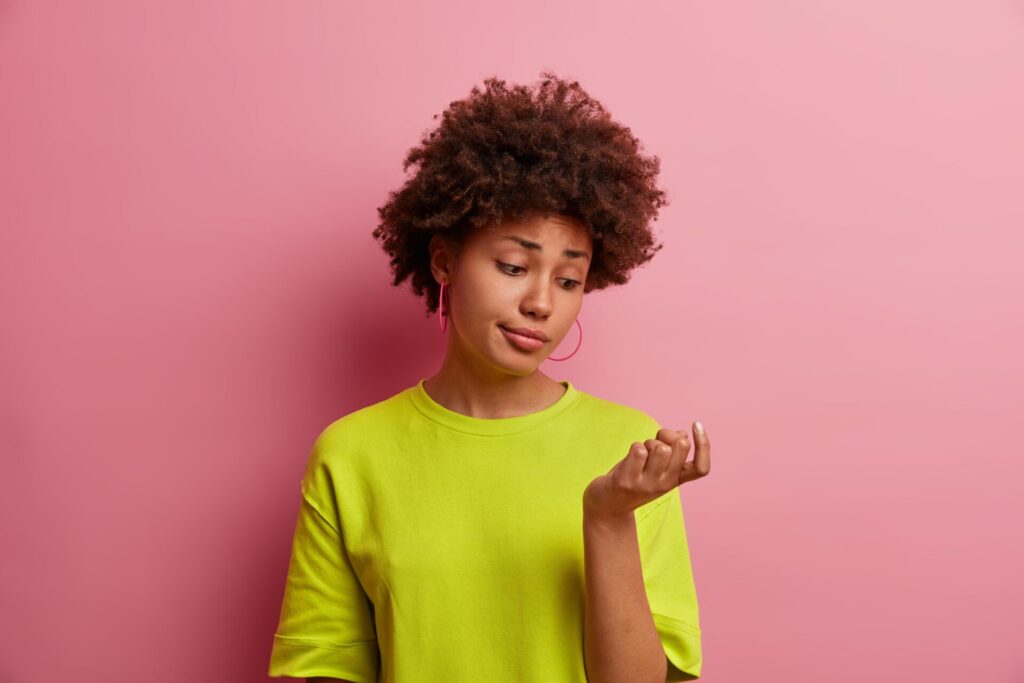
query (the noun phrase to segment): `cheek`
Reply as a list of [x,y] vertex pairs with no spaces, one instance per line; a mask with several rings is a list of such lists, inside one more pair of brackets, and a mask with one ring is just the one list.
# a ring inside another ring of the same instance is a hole
[[453,305],[461,308],[459,316],[468,328],[487,328],[508,317],[509,304],[514,300],[514,293],[498,279],[481,274],[474,278],[464,278],[460,283],[462,288],[455,298]]
[[498,272],[496,267],[495,272],[479,279],[475,282],[467,297],[471,300],[470,304],[482,317],[499,318],[507,317],[509,308],[516,300],[516,288],[513,279]]

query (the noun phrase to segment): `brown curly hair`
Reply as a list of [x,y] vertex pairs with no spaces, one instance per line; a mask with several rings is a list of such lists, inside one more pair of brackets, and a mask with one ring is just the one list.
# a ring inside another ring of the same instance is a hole
[[660,207],[668,204],[665,192],[656,185],[661,160],[641,153],[642,145],[626,127],[614,121],[602,104],[587,94],[577,82],[558,78],[550,71],[541,71],[542,80],[533,87],[509,85],[494,76],[484,79],[485,90],[474,85],[468,98],[451,102],[437,128],[423,134],[420,143],[408,150],[402,169],[417,166],[415,173],[377,209],[380,221],[373,234],[390,257],[394,287],[410,277],[414,294],[426,297],[427,315],[437,310],[439,288],[430,269],[429,239],[438,232],[458,249],[469,230],[540,212],[561,214],[579,220],[589,231],[595,248],[583,292],[628,282],[631,270],[649,261],[664,245],[656,244],[651,228]]

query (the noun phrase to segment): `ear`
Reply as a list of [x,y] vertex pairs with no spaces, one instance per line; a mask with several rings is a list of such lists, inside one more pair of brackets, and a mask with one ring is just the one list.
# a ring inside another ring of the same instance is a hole
[[437,282],[451,283],[451,273],[454,269],[454,251],[453,247],[447,239],[441,234],[435,233],[431,238],[429,243],[430,265],[434,277]]

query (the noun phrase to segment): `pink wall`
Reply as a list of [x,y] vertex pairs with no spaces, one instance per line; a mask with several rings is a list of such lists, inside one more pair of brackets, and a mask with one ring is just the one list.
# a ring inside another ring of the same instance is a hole
[[401,157],[445,106],[491,74],[531,82],[543,67],[577,78],[660,157],[671,204],[655,224],[666,247],[626,288],[590,295],[582,313],[586,341],[573,360],[544,368],[594,394],[643,408],[670,427],[702,419],[713,442],[713,475],[683,489],[704,629],[704,679],[710,682],[1024,681],[1021,433],[1010,425],[1024,404],[1021,263],[1024,244],[1024,6],[1019,0],[725,2],[563,3],[271,3],[7,2],[0,5],[0,383],[3,472],[0,494],[0,681],[262,681],[279,608],[303,461],[317,431],[338,416],[403,389],[438,366],[443,338],[408,290],[389,287],[385,256],[371,240],[376,208],[402,180]]

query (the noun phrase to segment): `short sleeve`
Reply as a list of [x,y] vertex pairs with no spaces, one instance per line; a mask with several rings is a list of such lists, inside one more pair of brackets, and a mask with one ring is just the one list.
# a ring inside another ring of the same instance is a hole
[[698,604],[685,530],[680,488],[676,488],[637,510],[637,526],[644,583],[656,629],[663,645],[668,661],[668,673],[666,681],[683,681],[696,680],[701,675],[702,657]]
[[376,682],[380,662],[372,605],[353,569],[343,543],[333,495],[325,495],[330,489],[321,460],[322,439],[313,448],[300,489],[301,495],[300,507],[292,541],[291,554],[278,626],[274,635],[269,670],[269,677],[286,676],[300,678],[321,676],[344,679],[358,683]]

